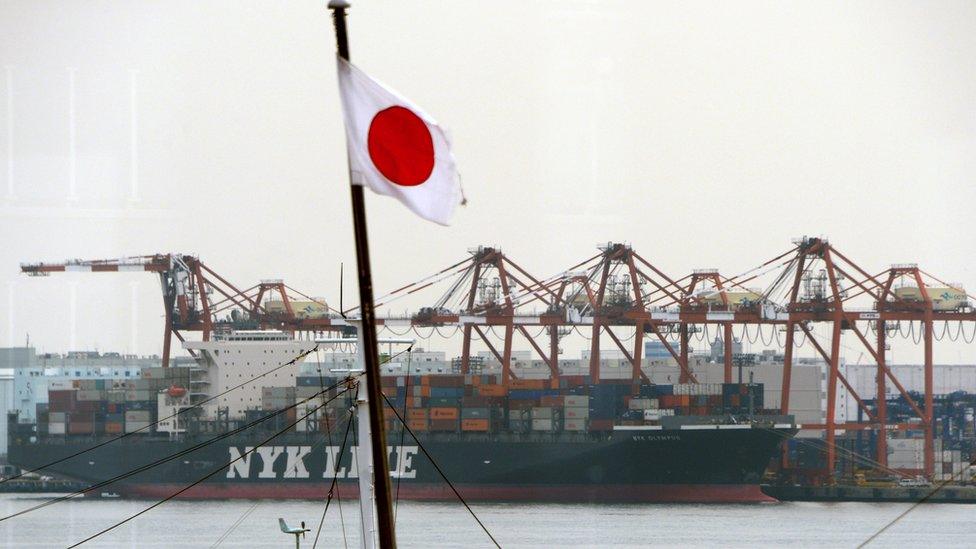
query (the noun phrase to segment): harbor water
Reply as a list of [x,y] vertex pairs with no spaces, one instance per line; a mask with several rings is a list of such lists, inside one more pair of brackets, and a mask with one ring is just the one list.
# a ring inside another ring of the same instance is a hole
[[[503,547],[757,547],[854,547],[907,509],[911,504],[827,503],[792,503],[737,505],[615,505],[494,503],[471,506]],[[183,547],[294,548],[294,539],[278,530],[277,517],[296,527],[303,520],[313,530],[300,546],[310,548],[324,507],[323,502],[307,501],[170,501],[90,542],[83,547],[151,547],[160,548]],[[67,547],[151,505],[153,501],[109,499],[75,499],[0,522],[0,545],[7,547]],[[492,547],[490,541],[461,504],[404,502],[397,505],[397,528],[400,547]],[[874,541],[870,547],[973,547],[976,536],[975,505],[922,504]],[[330,506],[317,547],[358,547],[358,504],[352,500]],[[51,495],[27,494],[0,495],[0,508],[5,516],[50,499]]]

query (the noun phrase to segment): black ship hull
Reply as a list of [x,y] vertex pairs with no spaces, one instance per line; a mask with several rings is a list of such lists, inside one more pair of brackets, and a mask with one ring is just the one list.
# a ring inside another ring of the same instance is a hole
[[[420,442],[466,499],[475,500],[596,502],[752,502],[773,500],[758,488],[764,471],[782,441],[796,433],[792,426],[709,425],[670,429],[632,427],[598,435],[539,434],[510,436],[465,434],[424,434]],[[213,499],[224,498],[324,499],[335,475],[340,497],[357,497],[358,486],[352,439],[344,449],[336,433],[330,442],[322,433],[286,433],[252,453],[246,452],[264,437],[224,439],[93,491],[151,498],[167,497],[214,471],[218,472],[179,496],[183,498]],[[135,434],[50,467],[46,471],[88,483],[102,482],[157,460],[164,459],[216,435],[200,435],[176,441]],[[401,498],[435,500],[455,497],[416,442],[390,435],[388,449],[393,485]],[[32,469],[93,446],[102,440],[90,437],[52,436],[33,442],[11,441],[8,460],[19,467]]]

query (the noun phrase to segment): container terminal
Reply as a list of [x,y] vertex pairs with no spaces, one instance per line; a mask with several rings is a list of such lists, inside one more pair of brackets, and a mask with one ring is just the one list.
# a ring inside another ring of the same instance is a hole
[[[761,500],[754,488],[764,481],[764,495],[787,499],[846,497],[877,499],[938,484],[964,486],[971,482],[969,462],[973,454],[973,400],[962,390],[936,394],[935,342],[946,338],[971,343],[976,314],[962,285],[947,283],[912,264],[896,264],[873,276],[823,238],[801,238],[788,250],[731,279],[713,269],[699,269],[681,278],[671,277],[625,244],[607,243],[594,256],[550,277],[535,277],[494,247],[472,248],[465,259],[377,299],[378,306],[443,290],[415,313],[378,319],[382,330],[461,339],[458,357],[418,350],[385,365],[383,389],[410,429],[447,453],[463,447],[474,450],[461,463],[471,463],[488,448],[509,447],[483,461],[501,465],[496,471],[457,469],[460,478],[485,489],[482,497],[501,499],[530,496],[507,493],[503,477],[550,487],[570,483],[573,496],[550,489],[551,498],[604,500],[599,487],[627,484],[668,485],[670,490],[641,489],[623,499],[659,501]],[[27,449],[56,453],[71,444],[145,427],[174,410],[217,395],[235,373],[246,378],[316,346],[316,340],[330,334],[350,334],[355,309],[339,311],[276,280],[267,280],[241,291],[192,255],[162,254],[117,260],[24,264],[24,273],[147,271],[160,276],[166,319],[159,367],[143,369],[138,380],[66,380],[49,386],[47,406],[10,418],[10,462],[27,468],[37,464]],[[149,435],[155,443],[175,445],[298,400],[323,383],[338,382],[328,369],[354,357],[323,345],[314,367],[307,358],[274,383],[265,382],[218,400],[173,425],[155,424]],[[342,398],[333,408],[292,433],[293,441],[227,479],[310,474],[344,458],[330,449],[311,454],[314,433],[341,427]],[[907,334],[923,348],[920,388],[895,374],[906,368],[886,361],[888,342]],[[423,463],[400,444],[391,448],[392,475],[405,475],[406,463]],[[871,358],[852,372],[840,354],[842,337]],[[669,439],[688,447],[657,453],[627,445]],[[556,477],[538,465],[565,453],[565,475]],[[169,353],[174,335],[195,362],[181,365]],[[249,346],[262,352],[238,364],[226,350]],[[579,359],[568,358],[563,349],[573,337],[586,341]],[[779,350],[742,354],[742,342],[758,340]],[[417,481],[416,497],[437,497],[437,490]],[[800,345],[815,349],[816,359],[793,357]],[[712,343],[709,354],[691,352],[693,341]],[[873,370],[871,393],[855,372]],[[395,422],[388,416],[391,437],[404,441]],[[695,467],[682,473],[669,456]],[[188,471],[170,470],[171,480],[188,478]],[[155,477],[138,486],[142,491],[166,478]],[[759,455],[742,453],[742,444],[759,449]],[[705,459],[712,451],[725,458],[714,463]],[[622,477],[605,476],[618,463]],[[505,464],[506,455],[524,457]]]

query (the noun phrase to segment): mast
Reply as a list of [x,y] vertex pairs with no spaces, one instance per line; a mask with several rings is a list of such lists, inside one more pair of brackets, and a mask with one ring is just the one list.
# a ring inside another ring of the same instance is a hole
[[[352,183],[350,172],[350,186],[357,261],[361,317],[359,332],[362,342],[360,348],[363,355],[368,400],[367,404],[369,424],[373,470],[382,472],[374,476],[373,489],[376,501],[376,519],[380,547],[384,549],[395,549],[396,543],[392,512],[391,490],[385,432],[384,426],[375,316],[363,187]],[[346,0],[330,0],[328,8],[332,10],[337,44],[338,55],[348,61],[349,53],[346,29],[345,10],[350,6]],[[360,471],[361,476],[366,472]]]
[[[366,549],[374,549],[376,534],[374,477],[375,469],[372,454],[373,444],[370,435],[370,406],[367,383],[359,383],[356,396],[357,432],[358,448],[355,456],[358,474],[359,492],[359,501],[361,516],[361,548]],[[358,363],[364,364],[365,349],[363,345],[363,333],[362,324],[358,323],[357,346]]]

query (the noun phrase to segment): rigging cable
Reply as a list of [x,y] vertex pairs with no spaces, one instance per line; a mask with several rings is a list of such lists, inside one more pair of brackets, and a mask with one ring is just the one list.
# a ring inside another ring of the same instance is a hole
[[214,396],[188,407],[180,409],[175,413],[152,422],[143,427],[125,433],[69,455],[29,470],[25,470],[16,475],[0,480],[0,484],[16,479],[28,474],[34,473],[63,462],[134,434],[148,430],[159,423],[173,418],[188,411],[201,408],[205,404],[214,400],[228,393],[278,370],[286,366],[292,365],[318,349],[318,344],[312,349],[300,353],[288,361],[272,369],[251,378]]
[[[403,411],[403,415],[407,416],[407,403],[410,398],[410,374],[412,353],[408,353],[407,364],[407,374],[404,381],[405,392]],[[402,473],[398,465],[396,488],[395,495],[393,523],[395,525],[398,509],[399,496]],[[403,446],[405,430],[401,427],[399,444],[397,452],[398,458],[398,462],[402,462],[400,454],[403,452]]]
[[495,538],[480,519],[475,513],[443,471],[439,465],[421,442],[413,431],[407,424],[387,396],[383,393],[383,397],[387,405],[394,413],[406,431],[408,431],[417,444],[419,448],[424,454],[444,481],[482,529],[491,540],[495,546],[501,549],[500,545]]
[[209,549],[216,549],[229,535],[233,533],[262,502],[261,500],[258,500],[245,511],[218,539]]
[[[350,408],[342,443],[334,461],[333,476],[327,496],[323,512],[313,542],[313,549],[316,548],[328,510],[334,495],[339,501],[337,487],[337,482],[341,458],[343,456],[351,426],[353,423],[352,408]],[[342,524],[343,539],[345,545],[346,539],[344,520]],[[339,502],[340,517],[341,520],[341,502]],[[331,438],[331,429],[329,432]]]
[[[174,453],[143,465],[106,480],[98,482],[87,487],[43,502],[0,518],[0,522],[67,500],[103,487],[187,455],[209,445],[237,434],[277,416],[318,396],[317,394],[300,402],[280,409],[256,420]],[[329,400],[333,399],[349,390],[345,389]]]
[[68,549],[72,549],[99,537],[165,503],[216,475],[237,462],[252,454],[258,449],[287,431],[317,411],[325,404],[318,406],[300,418],[292,422],[282,429],[274,433],[254,446],[249,448],[235,458],[208,473],[190,484],[167,496],[163,499],[96,533],[80,541],[69,546]]
[[892,526],[918,507],[926,502],[945,487],[951,482],[955,481],[957,475],[961,475],[969,471],[976,462],[976,459],[969,463],[958,473],[953,474],[949,479],[945,479],[927,494],[866,539],[865,541],[858,545],[858,549],[864,548]]
[[[343,539],[344,547],[348,547],[345,523],[342,508],[340,495],[337,493],[335,494],[338,508],[340,523]],[[332,446],[332,438],[331,421],[329,417],[328,408],[325,409],[325,424],[328,442],[330,449]],[[319,375],[320,387],[325,384],[322,376],[321,365],[319,365],[318,372]],[[400,355],[398,354],[387,358],[383,363],[388,363]],[[337,454],[336,461],[340,460],[344,450],[340,449],[339,453]],[[346,420],[351,424],[352,420],[351,416]],[[343,442],[343,449],[345,444],[345,436]],[[319,535],[317,531],[316,538],[316,542]],[[322,528],[320,522],[319,530]],[[337,475],[338,467],[335,471]],[[318,353],[315,354],[318,358]],[[347,424],[347,431],[349,427]]]

